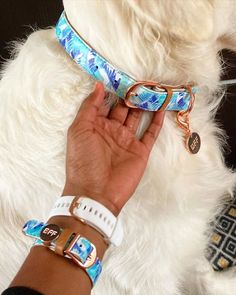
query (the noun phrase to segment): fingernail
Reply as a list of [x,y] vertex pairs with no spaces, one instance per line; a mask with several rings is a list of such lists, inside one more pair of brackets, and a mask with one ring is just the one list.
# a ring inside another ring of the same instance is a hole
[[104,92],[105,90],[102,82],[98,81],[96,83],[96,89],[95,87],[96,91],[100,92]]
[[101,87],[101,83],[102,84],[100,81],[96,81],[95,86],[96,89]]

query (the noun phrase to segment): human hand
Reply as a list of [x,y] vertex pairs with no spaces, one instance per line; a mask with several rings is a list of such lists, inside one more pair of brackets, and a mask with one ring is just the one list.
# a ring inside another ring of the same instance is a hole
[[66,181],[63,195],[84,195],[92,198],[100,202],[107,207],[116,215],[118,215],[123,206],[133,194],[140,181],[146,167],[149,155],[162,126],[164,116],[164,112],[156,112],[148,128],[140,140],[135,137],[135,135],[142,113],[141,109],[129,109],[125,105],[120,103],[113,109],[109,112],[109,109],[104,109],[104,102],[105,92],[102,84],[97,83],[95,89],[83,103],[74,121],[68,131],[67,153],[66,160]]

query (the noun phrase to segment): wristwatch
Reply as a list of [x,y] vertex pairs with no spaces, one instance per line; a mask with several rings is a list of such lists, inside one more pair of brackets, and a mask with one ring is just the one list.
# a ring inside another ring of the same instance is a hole
[[63,196],[58,199],[55,204],[49,215],[49,218],[56,216],[72,216],[89,225],[94,228],[101,233],[106,241],[118,247],[121,243],[123,238],[123,230],[121,220],[114,215],[113,213],[100,203],[90,198],[83,196],[76,197],[74,196]]

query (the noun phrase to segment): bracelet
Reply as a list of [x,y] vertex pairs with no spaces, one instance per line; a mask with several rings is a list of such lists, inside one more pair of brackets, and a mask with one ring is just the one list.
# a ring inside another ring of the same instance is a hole
[[89,225],[94,228],[100,233],[102,234],[106,242],[110,243],[118,247],[122,242],[123,236],[123,228],[120,219],[116,217],[113,213],[100,203],[90,198],[83,196],[77,196],[79,197],[71,196],[63,196],[58,199],[55,204],[49,215],[49,218],[56,216],[72,216],[78,220]]
[[57,254],[73,260],[75,263],[87,273],[93,285],[95,284],[102,270],[102,266],[97,254],[96,248],[90,241],[78,234],[69,229],[61,229],[58,225],[54,224],[46,224],[42,222],[35,220],[30,220],[26,222],[23,228],[23,233],[26,235],[35,239],[33,246],[46,246]]

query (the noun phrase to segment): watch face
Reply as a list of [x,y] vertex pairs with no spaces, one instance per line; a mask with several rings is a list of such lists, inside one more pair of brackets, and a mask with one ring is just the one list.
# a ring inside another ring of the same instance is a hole
[[48,224],[50,225],[46,225],[41,231],[40,235],[40,239],[45,242],[51,242],[59,237],[61,231],[59,226],[58,226],[54,224]]

